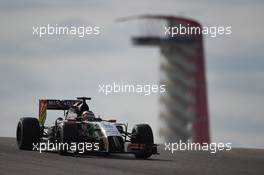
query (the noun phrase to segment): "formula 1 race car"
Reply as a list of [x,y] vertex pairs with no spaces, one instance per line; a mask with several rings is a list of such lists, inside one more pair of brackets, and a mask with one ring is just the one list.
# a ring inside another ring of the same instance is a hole
[[[135,157],[143,159],[148,158],[153,154],[157,154],[157,146],[154,142],[152,130],[148,124],[138,124],[133,127],[132,132],[128,132],[128,125],[123,123],[117,123],[116,120],[104,120],[100,117],[96,117],[87,104],[85,100],[91,100],[91,98],[84,97],[80,97],[75,100],[63,100],[43,99],[39,100],[39,118],[24,117],[19,120],[16,133],[17,142],[19,149],[31,150],[42,149],[44,144],[46,148],[51,146],[53,151],[55,150],[63,155],[73,153],[100,152],[98,153],[130,153],[135,155]],[[45,126],[45,122],[47,114],[47,110],[64,110],[64,117],[58,117],[55,121],[55,123],[50,126]]]

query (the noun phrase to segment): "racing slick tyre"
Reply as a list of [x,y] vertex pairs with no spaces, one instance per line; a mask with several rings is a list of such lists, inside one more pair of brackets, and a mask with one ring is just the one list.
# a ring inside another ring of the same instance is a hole
[[[152,130],[150,126],[146,124],[137,124],[139,125],[135,125],[132,130],[132,134],[131,143],[141,144],[145,144],[146,148],[148,146],[152,147],[152,146],[154,142]],[[137,153],[135,153],[135,157],[137,158],[144,159],[149,158],[152,154],[152,149],[144,149]]]
[[76,141],[77,135],[77,128],[75,124],[73,123],[64,123],[60,128],[57,135],[58,135],[57,140],[59,142],[59,146],[58,153],[61,155],[67,155],[70,150],[71,143]]
[[17,144],[20,150],[21,149],[28,150],[32,150],[33,146],[33,144],[37,144],[39,142],[40,138],[40,127],[39,122],[37,118],[26,117],[24,118],[20,118],[20,119],[17,126],[16,136]]

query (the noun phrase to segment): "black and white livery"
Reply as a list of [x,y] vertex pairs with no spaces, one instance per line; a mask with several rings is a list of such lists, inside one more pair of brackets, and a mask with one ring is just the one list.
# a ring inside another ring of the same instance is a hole
[[[90,109],[85,100],[91,100],[91,98],[84,97],[80,97],[75,100],[71,100],[43,99],[39,100],[39,118],[24,117],[19,120],[17,127],[16,135],[18,147],[21,149],[32,150],[34,145],[41,142],[46,142],[62,145],[74,143],[91,143],[97,148],[88,152],[111,153],[129,153],[134,154],[136,158],[146,159],[152,155],[157,154],[157,145],[155,144],[151,127],[147,124],[139,124],[134,126],[131,132],[128,132],[128,125],[123,123],[117,123],[116,120],[105,120],[100,117],[96,117],[94,113]],[[45,126],[45,122],[48,110],[64,110],[64,116],[58,117],[52,126]],[[68,147],[63,147],[64,148],[57,151],[62,155],[70,153],[75,153]]]

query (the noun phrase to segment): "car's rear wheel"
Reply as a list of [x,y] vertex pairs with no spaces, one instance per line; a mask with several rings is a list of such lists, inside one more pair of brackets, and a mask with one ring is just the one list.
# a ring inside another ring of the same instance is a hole
[[[64,139],[63,130],[62,130],[58,132],[58,139],[57,139],[59,143],[59,147],[58,152],[60,155],[66,155],[68,152],[68,148],[66,144],[68,143],[65,143]],[[64,146],[65,144],[66,146]]]
[[35,145],[39,142],[40,138],[40,127],[38,119],[29,117],[25,117],[20,119],[17,126],[16,136],[17,144],[20,150],[21,149],[28,150],[32,150],[34,143]]
[[[131,143],[142,144],[144,144],[146,148],[149,146],[149,147],[153,147],[152,146],[154,142],[152,130],[150,126],[146,124],[138,124],[137,126],[136,124],[132,130],[132,134]],[[152,149],[145,149],[139,152],[135,153],[135,157],[137,158],[144,159],[149,158],[152,154]]]
[[72,142],[76,142],[77,141],[76,139],[78,135],[77,134],[77,125],[73,123],[69,123],[65,122],[64,124],[60,126],[60,130],[58,132],[58,137],[57,139],[59,143],[59,151],[58,149],[59,154],[63,155],[67,155],[68,151],[70,151],[70,147]]

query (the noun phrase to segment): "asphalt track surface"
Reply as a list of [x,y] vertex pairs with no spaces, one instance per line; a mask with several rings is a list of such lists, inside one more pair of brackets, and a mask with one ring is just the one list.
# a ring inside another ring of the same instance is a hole
[[210,154],[209,152],[199,151],[182,151],[172,154],[164,150],[164,147],[160,146],[159,151],[161,155],[156,155],[147,160],[141,160],[135,159],[133,155],[110,155],[106,157],[93,155],[69,156],[62,156],[56,153],[49,152],[41,153],[34,151],[22,151],[18,149],[14,138],[8,138],[0,137],[0,175],[8,175],[12,174],[19,175],[42,175],[60,174],[65,175],[72,174],[91,175],[89,174],[104,175],[109,175],[140,174],[144,175],[153,174],[161,174],[165,175],[169,174],[178,175],[230,175],[242,175],[247,174],[258,175],[264,175],[264,150],[260,149],[233,149],[228,152],[219,152],[215,154]]

